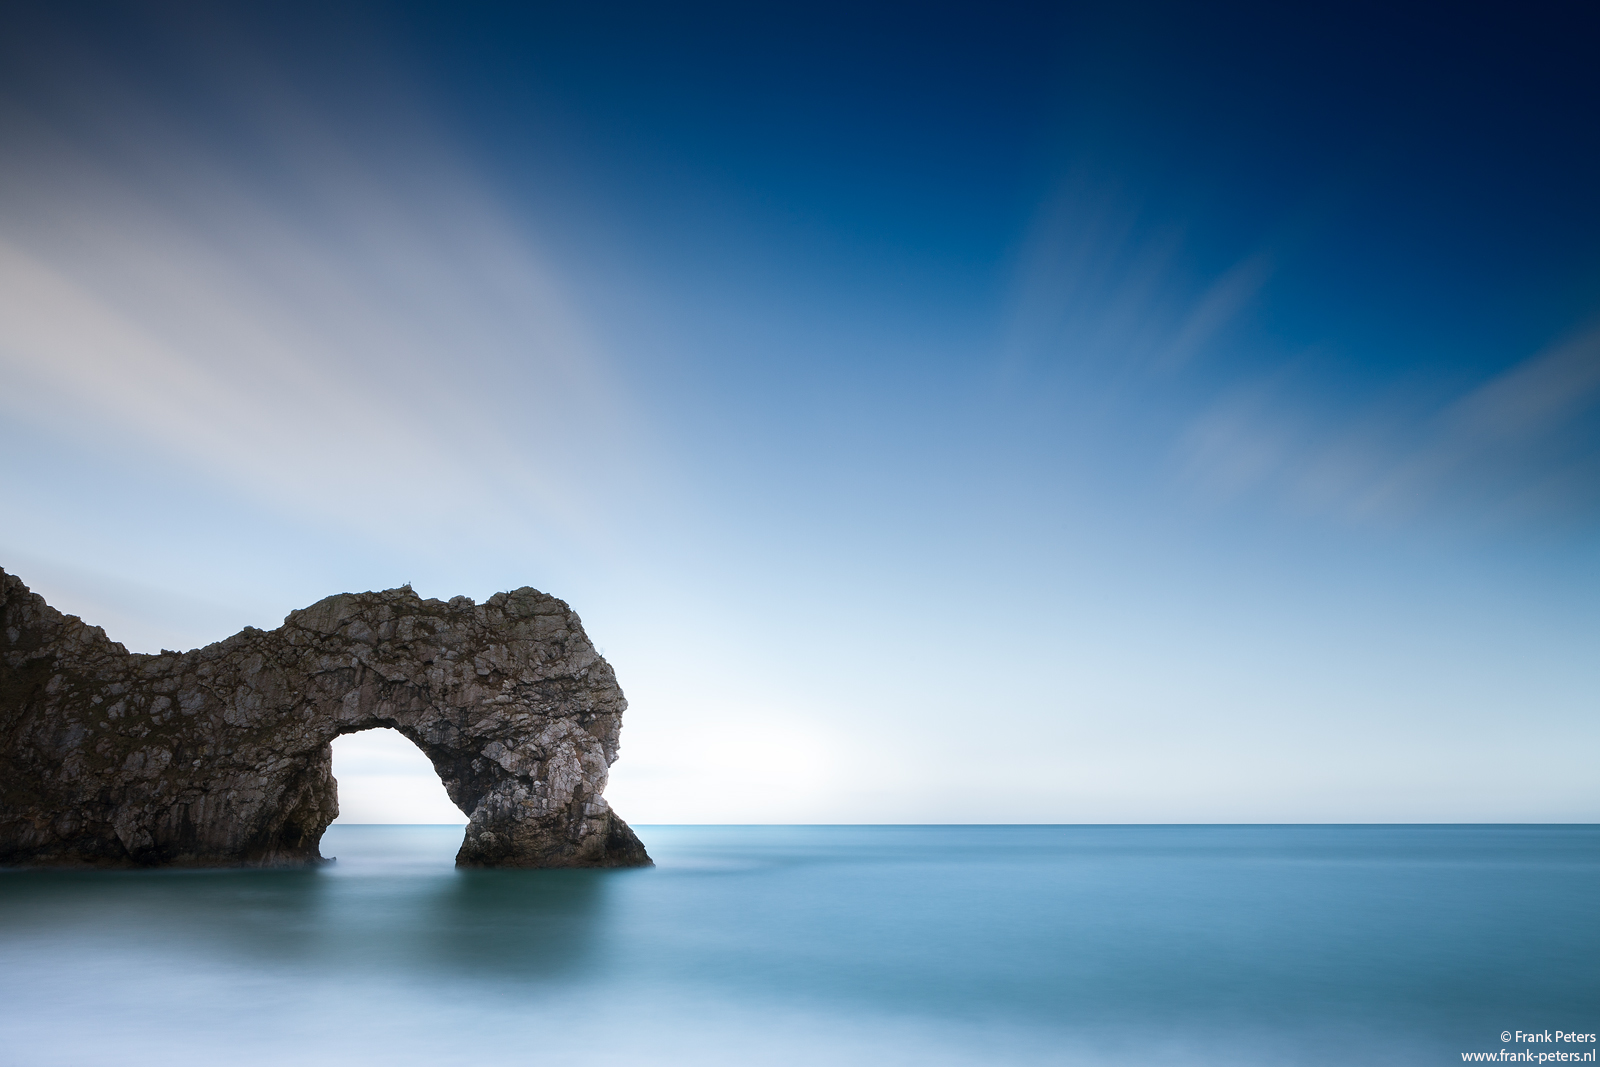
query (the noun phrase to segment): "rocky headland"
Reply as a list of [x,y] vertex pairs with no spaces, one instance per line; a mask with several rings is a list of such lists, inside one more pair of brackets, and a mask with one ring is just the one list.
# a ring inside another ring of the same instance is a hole
[[531,588],[496,594],[485,602],[424,600],[408,588],[332,596],[290,615],[272,632],[249,628],[220,642],[185,653],[132,654],[97,627],[55,610],[14,576],[0,569],[0,865],[152,866],[292,866],[319,862],[321,834],[339,813],[330,744],[339,734],[391,726],[429,756],[450,797],[470,817],[457,865],[488,867],[613,867],[650,865],[644,846],[602,797],[626,705],[611,666],[597,653],[568,604]]

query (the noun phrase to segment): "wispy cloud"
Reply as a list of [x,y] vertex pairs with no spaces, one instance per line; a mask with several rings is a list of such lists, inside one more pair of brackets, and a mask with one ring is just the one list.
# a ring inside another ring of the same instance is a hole
[[67,63],[60,81],[38,84],[0,110],[0,364],[7,383],[0,407],[41,434],[169,461],[271,509],[397,541],[453,535],[517,539],[541,530],[576,539],[598,537],[606,502],[639,480],[648,463],[628,396],[582,312],[518,215],[419,111],[338,114],[298,95],[290,73],[246,51],[208,60],[219,115],[183,120],[144,98],[145,86],[129,73]]
[[1307,380],[1287,374],[1236,388],[1193,420],[1179,448],[1188,475],[1214,495],[1272,492],[1301,509],[1354,522],[1396,522],[1434,514],[1473,515],[1486,522],[1537,520],[1588,521],[1600,505],[1600,333],[1598,326],[1540,351],[1468,389],[1427,402],[1370,401],[1331,411]]
[[[1238,502],[1248,497],[1344,523],[1389,524],[1442,518],[1472,524],[1593,520],[1600,512],[1600,326],[1582,331],[1468,387],[1450,389],[1406,360],[1393,367],[1317,349],[1292,351],[1257,327],[1277,256],[1262,246],[1210,277],[1197,270],[1181,224],[1151,221],[1112,183],[1096,182],[1084,170],[1071,176],[1040,210],[1020,249],[997,375],[1014,409],[1050,423],[1065,459],[1083,453],[1104,472],[1147,485],[1162,481],[1162,455],[1175,460],[1178,478],[1211,502]],[[1335,362],[1358,370],[1335,380],[1326,370]]]
[[1067,178],[1038,212],[1019,253],[1003,353],[1007,377],[1034,376],[1054,370],[1078,381],[1146,383],[1164,378],[1186,366],[1226,332],[1250,306],[1271,274],[1271,257],[1263,251],[1249,255],[1210,280],[1185,267],[1183,227],[1145,219],[1126,195],[1080,171]]

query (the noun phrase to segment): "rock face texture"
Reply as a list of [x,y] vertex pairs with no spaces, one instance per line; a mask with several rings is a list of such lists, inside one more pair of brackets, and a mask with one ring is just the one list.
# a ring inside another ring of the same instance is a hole
[[600,795],[617,752],[624,698],[609,664],[599,656],[566,603],[528,587],[496,595],[484,602],[423,600],[408,588],[333,596],[292,614],[273,632],[249,628],[219,643],[185,653],[131,654],[97,628],[53,609],[16,577],[0,571],[0,865],[279,866],[320,862],[319,839],[338,811],[330,742],[343,733],[392,726],[427,753],[453,801],[470,816],[457,865],[497,867],[609,867],[650,865],[645,848]]

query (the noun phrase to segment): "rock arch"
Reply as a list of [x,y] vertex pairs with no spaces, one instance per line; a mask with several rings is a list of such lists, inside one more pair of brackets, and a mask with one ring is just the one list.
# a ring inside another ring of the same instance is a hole
[[153,866],[295,865],[318,862],[321,834],[338,813],[330,743],[340,734],[390,726],[428,755],[453,801],[470,816],[457,865],[501,867],[609,867],[649,865],[646,849],[602,797],[626,704],[611,667],[595,650],[567,604],[529,587],[497,594],[485,602],[424,600],[408,588],[333,596],[289,615],[276,631],[250,629],[190,653],[130,654],[101,630],[53,609],[14,576],[0,572],[0,863]]

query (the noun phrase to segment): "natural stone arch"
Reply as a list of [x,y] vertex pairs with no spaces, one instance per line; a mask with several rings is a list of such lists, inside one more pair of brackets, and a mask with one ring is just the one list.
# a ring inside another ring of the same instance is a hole
[[251,629],[191,653],[130,654],[101,630],[54,610],[13,576],[0,571],[4,661],[0,670],[0,863],[138,865],[287,865],[318,861],[321,834],[338,813],[330,743],[340,734],[390,726],[427,754],[452,800],[470,817],[457,863],[464,866],[636,866],[650,863],[643,846],[601,796],[616,750],[625,700],[608,663],[597,653],[566,603],[530,588],[495,595],[479,606],[468,598],[425,601],[408,588],[333,596],[292,614],[273,632]]

